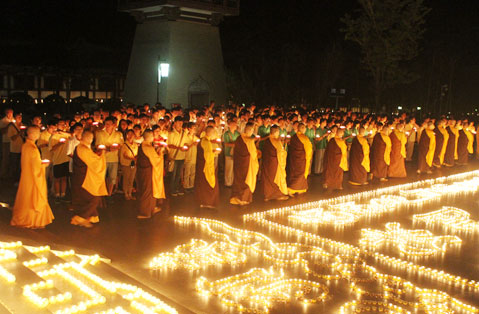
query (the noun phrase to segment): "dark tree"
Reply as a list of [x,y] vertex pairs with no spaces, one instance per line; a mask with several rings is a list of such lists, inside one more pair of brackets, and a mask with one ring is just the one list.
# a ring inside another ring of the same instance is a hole
[[424,0],[358,0],[360,8],[354,17],[348,14],[341,20],[345,26],[342,30],[345,34],[345,39],[357,43],[360,47],[362,55],[362,62],[373,79],[376,108],[381,104],[381,96],[386,88],[413,80],[415,75],[405,67],[405,63],[416,57],[419,51],[419,42],[424,32],[425,16],[430,10],[423,4]]

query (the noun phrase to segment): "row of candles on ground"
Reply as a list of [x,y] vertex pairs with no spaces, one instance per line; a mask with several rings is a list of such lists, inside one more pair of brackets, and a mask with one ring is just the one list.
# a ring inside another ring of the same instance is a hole
[[[402,278],[381,273],[361,259],[357,250],[346,256],[330,254],[318,246],[293,243],[276,243],[262,233],[234,228],[222,222],[210,219],[189,217],[175,217],[175,223],[200,226],[208,235],[223,241],[209,244],[202,240],[193,240],[188,244],[176,247],[173,253],[161,253],[169,256],[165,259],[161,258],[154,259],[150,266],[155,269],[172,269],[180,268],[198,271],[198,267],[190,268],[185,257],[201,262],[200,269],[227,264],[233,265],[237,263],[230,254],[223,254],[219,248],[225,248],[238,254],[246,254],[250,258],[252,253],[263,258],[266,263],[274,265],[268,270],[261,268],[254,268],[244,273],[212,281],[200,276],[195,287],[201,295],[216,295],[224,305],[235,308],[242,312],[256,310],[267,312],[272,306],[274,301],[288,302],[295,299],[305,305],[329,299],[329,289],[325,285],[315,281],[296,278],[286,278],[282,268],[299,265],[304,272],[327,281],[345,279],[349,281],[351,289],[359,300],[355,304],[347,303],[342,307],[343,312],[353,311],[366,304],[365,297],[376,295],[377,293],[365,291],[356,286],[358,282],[376,280],[383,288],[382,299],[416,309],[423,309],[430,314],[437,310],[460,310],[470,313],[478,313],[479,309],[459,301],[440,291],[420,288]],[[404,289],[411,293],[418,294],[417,301],[407,301],[400,298]],[[310,268],[317,264],[323,270],[321,274],[315,273]],[[369,279],[363,277],[360,270],[368,274]],[[390,310],[403,308],[398,306],[389,306]],[[435,302],[440,298],[448,302]],[[379,307],[383,301],[376,300]],[[317,297],[308,297],[311,293]],[[329,270],[324,271],[325,265]],[[170,263],[176,259],[176,263]],[[249,244],[244,242],[250,240]]]
[[[431,179],[417,181],[401,185],[395,185],[374,190],[344,195],[328,199],[299,204],[287,207],[276,208],[271,210],[243,215],[245,221],[259,217],[273,216],[272,217],[288,215],[294,211],[298,211],[307,209],[318,208],[332,204],[337,204],[357,201],[366,200],[383,195],[391,195],[400,193],[400,191],[404,191],[416,189],[437,184],[444,184],[450,182],[459,182],[474,178],[479,181],[479,170],[475,170],[473,171]],[[464,185],[460,185],[462,190],[469,191],[477,190],[477,185],[475,184],[468,187]],[[454,188],[454,193],[459,193],[463,191]]]
[[[119,295],[130,302],[130,307],[140,313],[160,313],[177,314],[176,310],[154,296],[140,288],[129,284],[109,281],[104,279],[87,269],[104,260],[97,255],[88,256],[76,254],[73,250],[65,251],[59,251],[51,250],[49,246],[33,247],[25,246],[20,242],[14,242],[8,243],[0,242],[0,263],[15,261],[17,256],[14,251],[23,248],[36,255],[37,258],[23,262],[23,266],[27,267],[43,280],[23,287],[23,294],[29,302],[40,308],[47,308],[57,314],[91,313],[95,306],[106,305],[117,300],[115,295]],[[72,290],[47,297],[43,297],[45,291],[52,289],[59,289],[64,286],[65,282],[76,288],[77,297],[72,294]],[[45,254],[51,253],[60,258],[80,259],[79,263],[75,261],[51,265]],[[10,283],[15,283],[15,276],[0,265],[0,278]],[[129,313],[122,308],[112,306],[114,308],[100,312],[105,314],[116,313]],[[80,300],[76,305],[60,308],[75,299]],[[112,295],[108,299],[103,295],[105,291]],[[63,283],[60,285],[54,285],[57,279]],[[8,276],[2,275],[2,270],[6,272]],[[99,287],[103,292],[96,291]]]

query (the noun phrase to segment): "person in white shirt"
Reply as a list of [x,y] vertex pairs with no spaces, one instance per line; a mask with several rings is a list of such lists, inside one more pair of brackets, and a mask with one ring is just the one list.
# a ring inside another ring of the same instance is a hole
[[70,175],[72,174],[73,170],[73,155],[76,147],[80,144],[81,138],[83,132],[83,128],[82,124],[78,123],[71,128],[72,133],[72,137],[67,141],[67,155],[71,158],[69,162],[69,169]]
[[181,173],[183,168],[187,150],[188,150],[187,141],[188,143],[187,132],[182,128],[183,124],[183,119],[181,116],[177,116],[174,120],[173,129],[169,132],[167,141],[168,147],[168,158],[169,160],[168,171],[171,174],[170,179],[170,192],[172,196],[185,195],[180,189],[180,185]]
[[183,177],[184,187],[186,191],[192,191],[194,187],[194,184],[196,172],[196,164],[197,150],[197,146],[200,140],[195,134],[196,132],[196,126],[194,122],[189,122],[186,127],[187,133],[188,131],[187,137],[188,141],[186,145],[190,148],[188,150],[186,153],[185,160]]
[[7,135],[7,129],[10,123],[14,121],[13,114],[13,110],[8,107],[5,111],[5,115],[0,121],[0,134],[2,134],[2,156],[0,174],[0,178],[5,178],[9,171],[8,162],[9,164],[10,144],[10,139]]

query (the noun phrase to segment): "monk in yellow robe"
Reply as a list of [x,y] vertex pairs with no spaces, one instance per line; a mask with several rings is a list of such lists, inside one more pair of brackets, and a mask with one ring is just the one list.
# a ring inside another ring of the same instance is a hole
[[405,165],[406,151],[407,137],[404,131],[405,126],[404,122],[401,121],[396,124],[395,129],[391,132],[390,136],[391,144],[391,152],[390,163],[388,169],[388,177],[393,178],[403,178],[407,176],[406,168]]
[[371,147],[370,153],[371,169],[372,174],[373,178],[378,178],[382,182],[387,181],[388,168],[390,163],[391,141],[389,137],[390,131],[390,127],[387,125],[383,125],[378,122],[378,128],[381,130],[374,137]]
[[285,200],[289,199],[286,178],[286,165],[287,153],[280,138],[280,130],[277,125],[273,125],[270,129],[270,134],[268,138],[263,141],[261,181],[263,189],[264,199],[265,201],[274,200]]
[[343,177],[344,171],[348,171],[347,152],[347,146],[344,139],[344,128],[336,128],[336,130],[333,128],[334,137],[328,142],[325,153],[323,162],[324,181],[323,188],[333,190],[342,190]]
[[254,125],[251,123],[247,123],[243,134],[237,138],[235,142],[233,159],[234,169],[234,176],[230,201],[231,204],[236,205],[246,205],[251,203],[253,199],[253,194],[256,188],[257,175],[259,168],[258,157],[255,140],[252,136],[254,131]]
[[215,166],[215,157],[220,153],[220,149],[215,144],[216,132],[213,126],[206,126],[205,133],[197,147],[196,164],[196,170],[194,186],[195,188],[195,195],[200,207],[209,208],[214,208],[218,206],[219,202],[219,186],[217,173],[217,169]]
[[100,206],[102,201],[101,197],[108,195],[105,181],[106,167],[105,150],[100,150],[96,153],[92,151],[91,146],[94,137],[92,131],[84,131],[80,143],[76,148],[73,155],[73,171],[71,180],[72,190],[72,205],[75,215],[71,221],[71,225],[77,225],[82,227],[91,228],[93,223],[99,223],[98,207]]
[[36,229],[43,228],[52,222],[54,218],[48,202],[47,191],[47,184],[45,174],[45,168],[49,165],[49,161],[42,162],[39,151],[35,143],[40,138],[40,128],[36,126],[32,126],[27,129],[27,137],[26,142],[22,145],[21,154],[21,174],[19,184],[13,209],[13,215],[10,224],[14,226]]
[[444,162],[444,159],[447,148],[449,138],[449,134],[445,127],[446,123],[446,119],[440,119],[437,124],[437,126],[435,130],[436,144],[435,152],[434,154],[433,165],[438,168],[441,168]]
[[368,185],[368,174],[370,170],[370,149],[368,141],[366,137],[367,133],[368,133],[364,126],[360,126],[358,135],[353,140],[350,151],[349,183],[353,185]]
[[456,120],[452,119],[448,121],[448,125],[446,128],[449,137],[448,138],[447,145],[444,157],[444,164],[446,167],[450,167],[454,166],[455,162],[456,159],[457,161],[457,140],[459,136],[459,133],[456,127]]
[[469,130],[469,124],[467,120],[464,120],[458,128],[459,130],[459,134],[457,148],[457,152],[458,156],[457,163],[459,165],[468,165],[469,154],[473,154],[473,147],[474,137]]
[[143,135],[143,142],[138,150],[136,179],[137,187],[138,213],[137,219],[145,219],[150,218],[157,213],[161,211],[161,207],[158,206],[158,200],[165,199],[164,176],[164,162],[163,153],[164,147],[155,148],[153,145],[154,137],[152,130],[146,130]]
[[304,134],[306,130],[306,126],[302,122],[298,126],[298,131],[291,139],[288,145],[287,175],[288,192],[291,197],[295,194],[301,194],[306,192],[308,188],[308,177],[311,164],[311,161],[313,154],[312,144],[308,137]]
[[432,169],[431,171],[436,145],[434,130],[435,126],[433,122],[428,122],[421,136],[418,147],[418,167],[417,174],[425,173],[429,173],[428,174],[432,173]]

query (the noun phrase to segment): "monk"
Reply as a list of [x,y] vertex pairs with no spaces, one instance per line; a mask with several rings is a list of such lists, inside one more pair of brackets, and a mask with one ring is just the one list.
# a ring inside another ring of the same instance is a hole
[[259,169],[258,157],[255,140],[252,136],[254,131],[254,123],[247,123],[244,132],[237,138],[235,142],[233,159],[234,169],[234,175],[230,203],[234,205],[247,205],[251,203],[253,199],[253,194],[256,187],[257,174]]
[[456,120],[452,119],[448,121],[448,125],[446,128],[447,131],[449,136],[448,138],[446,150],[444,156],[444,164],[446,167],[450,167],[454,166],[455,162],[455,161],[458,157],[457,156],[457,142],[459,135],[458,129],[456,127]]
[[306,192],[308,188],[308,183],[307,179],[309,174],[309,170],[313,153],[311,141],[309,139],[304,133],[306,130],[306,126],[302,123],[298,123],[298,132],[292,137],[288,146],[287,174],[288,192],[290,196],[297,194],[301,194]]
[[45,168],[51,163],[47,160],[42,162],[39,151],[35,143],[40,138],[40,128],[36,126],[30,126],[27,130],[27,135],[26,142],[22,145],[21,152],[21,172],[19,184],[13,209],[13,215],[10,224],[13,226],[36,229],[43,228],[52,222],[54,218],[48,202],[47,191],[47,184],[45,174]]
[[147,129],[143,134],[143,141],[138,150],[136,179],[137,187],[138,213],[137,219],[146,219],[150,218],[157,213],[161,211],[161,207],[157,207],[158,200],[165,199],[164,176],[164,164],[163,151],[166,147],[165,145],[155,148],[153,144],[154,138],[153,131]]
[[99,223],[98,207],[101,205],[101,197],[108,195],[105,181],[106,167],[105,150],[101,149],[96,153],[92,151],[91,146],[93,139],[93,133],[87,130],[83,132],[80,144],[76,148],[73,155],[73,171],[71,180],[72,190],[72,205],[75,215],[71,220],[71,224],[87,228],[91,228],[93,223]]
[[370,149],[368,141],[366,137],[367,131],[364,126],[360,126],[358,135],[354,138],[351,146],[350,155],[349,183],[353,185],[367,185],[368,183],[367,177],[370,170]]
[[215,166],[215,157],[222,151],[215,145],[216,132],[213,126],[206,126],[205,133],[197,147],[195,178],[194,184],[195,188],[195,196],[201,208],[214,208],[218,206],[219,202],[219,186],[217,174],[217,169]]
[[405,126],[404,122],[400,121],[396,125],[394,131],[390,133],[391,147],[391,151],[390,164],[388,168],[388,177],[393,178],[403,178],[407,176],[405,165],[405,159],[407,156],[406,151],[407,137],[404,131]]
[[445,127],[446,123],[446,119],[440,119],[437,123],[437,127],[435,128],[436,146],[433,161],[433,166],[440,169],[444,162],[444,159],[447,148],[449,137],[448,132]]
[[425,172],[429,174],[433,172],[431,170],[436,144],[435,135],[433,131],[435,127],[433,122],[429,121],[426,125],[421,135],[418,147],[418,167],[417,174],[425,173]]
[[344,135],[344,129],[335,127],[334,137],[328,142],[325,153],[324,158],[323,164],[324,174],[324,182],[323,187],[326,189],[331,189],[342,190],[343,175],[344,171],[348,171],[347,152],[347,146],[345,140],[343,139]]
[[383,125],[382,123],[378,123],[378,127],[379,131],[374,137],[371,147],[370,155],[371,163],[371,170],[373,178],[378,178],[382,182],[388,181],[387,176],[388,172],[388,168],[390,163],[391,141],[389,137],[390,129],[388,125]]
[[263,187],[264,201],[274,200],[285,200],[289,199],[286,178],[286,165],[287,153],[280,138],[280,127],[274,124],[270,129],[270,134],[268,139],[264,140],[262,155],[263,160],[262,161],[261,182]]
[[457,152],[458,156],[457,163],[459,165],[467,165],[468,163],[469,154],[473,154],[473,141],[474,139],[472,133],[468,129],[468,124],[466,119],[458,127],[459,132],[459,136],[457,146]]

